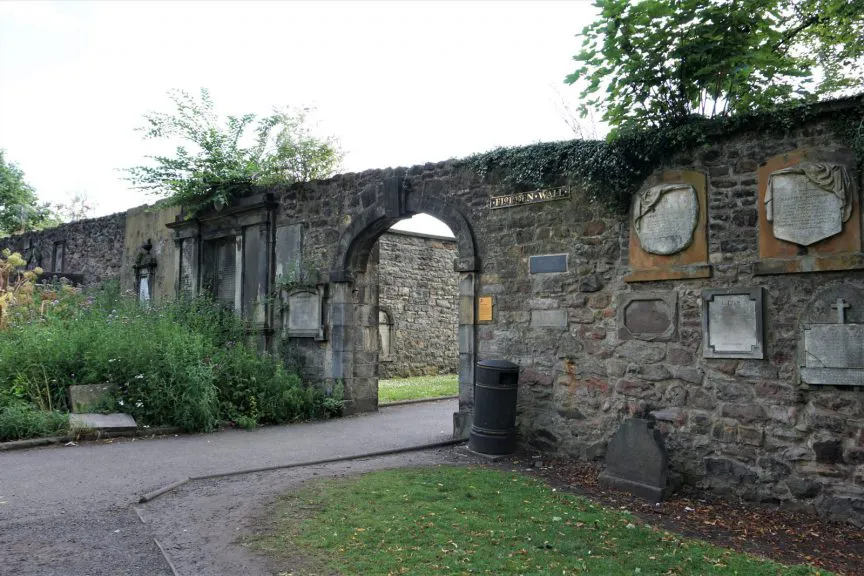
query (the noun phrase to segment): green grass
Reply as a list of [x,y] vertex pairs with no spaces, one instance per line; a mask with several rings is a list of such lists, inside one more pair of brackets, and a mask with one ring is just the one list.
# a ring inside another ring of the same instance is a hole
[[786,567],[768,560],[742,554],[652,528],[625,511],[609,510],[584,498],[560,493],[531,477],[479,468],[439,467],[435,468],[382,471],[350,478],[320,481],[283,497],[274,508],[272,530],[247,542],[290,570],[290,574],[386,575],[391,574],[432,575],[440,574],[547,575],[597,574],[688,575],[788,575],[829,574],[807,566]]
[[458,395],[458,377],[455,373],[446,375],[413,377],[400,379],[379,380],[379,404],[400,401],[442,397]]

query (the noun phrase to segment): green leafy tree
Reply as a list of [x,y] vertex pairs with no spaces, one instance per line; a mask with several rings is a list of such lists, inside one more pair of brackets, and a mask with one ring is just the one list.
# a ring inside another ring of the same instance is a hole
[[647,128],[680,123],[694,113],[709,117],[751,112],[761,112],[783,104],[809,101],[864,87],[864,0],[596,0],[594,5],[600,9],[600,17],[581,32],[582,51],[573,58],[580,64],[577,70],[566,78],[566,83],[581,85],[582,112],[599,107],[614,133],[623,128]]
[[[309,128],[307,110],[292,112],[277,109],[272,115],[258,119],[254,114],[228,116],[223,123],[214,110],[214,104],[207,90],[202,88],[199,99],[181,90],[170,91],[169,96],[175,106],[175,113],[147,113],[144,117],[148,124],[142,130],[147,139],[180,139],[186,143],[177,147],[173,156],[150,156],[154,163],[148,166],[138,166],[127,169],[128,178],[136,187],[166,196],[169,203],[190,208],[193,212],[210,207],[220,208],[251,185],[262,184],[289,183],[329,177],[340,167],[342,154],[335,139],[314,137]],[[254,125],[254,135],[246,133]]]
[[5,159],[5,151],[0,150],[0,237],[29,230],[42,228],[57,223],[48,204],[39,203],[34,188],[25,181],[23,171],[14,163]]

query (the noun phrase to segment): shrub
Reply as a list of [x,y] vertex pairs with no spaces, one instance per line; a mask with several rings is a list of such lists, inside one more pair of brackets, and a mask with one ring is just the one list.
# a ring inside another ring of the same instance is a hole
[[110,407],[131,414],[140,425],[175,425],[187,431],[210,431],[222,421],[231,421],[246,427],[334,415],[332,403],[317,386],[305,386],[297,375],[286,370],[278,359],[258,353],[246,345],[243,322],[231,311],[208,299],[186,299],[145,310],[134,299],[110,289],[87,295],[74,290],[49,288],[44,292],[52,300],[36,298],[33,305],[40,313],[17,316],[0,335],[0,406],[5,398],[34,407],[67,410],[67,387],[78,384],[115,384],[117,392]]
[[41,436],[47,436],[65,434],[68,428],[68,415],[54,411],[42,411],[24,402],[14,402],[4,406],[0,403],[0,441],[9,441]]

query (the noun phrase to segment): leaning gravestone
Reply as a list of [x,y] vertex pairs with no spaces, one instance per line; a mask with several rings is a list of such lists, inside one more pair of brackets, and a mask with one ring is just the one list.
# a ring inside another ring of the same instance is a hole
[[606,469],[599,477],[600,484],[616,489],[626,491],[638,497],[654,502],[660,502],[666,493],[668,461],[660,432],[652,427],[652,422],[643,419],[633,418],[624,421],[614,435],[607,448]]

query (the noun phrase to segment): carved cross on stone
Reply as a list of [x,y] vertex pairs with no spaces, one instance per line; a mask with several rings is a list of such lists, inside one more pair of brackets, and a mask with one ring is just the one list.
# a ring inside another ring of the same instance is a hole
[[843,298],[838,298],[835,304],[830,307],[834,308],[837,312],[837,324],[845,324],[845,310],[851,307]]

